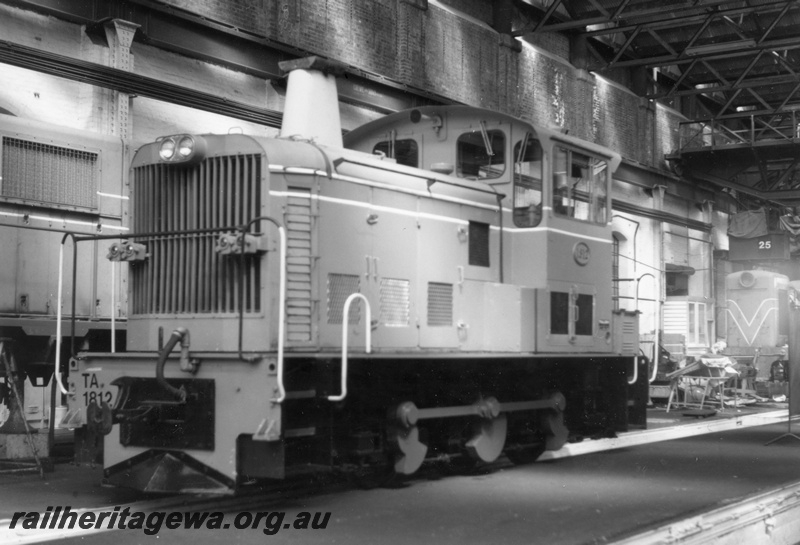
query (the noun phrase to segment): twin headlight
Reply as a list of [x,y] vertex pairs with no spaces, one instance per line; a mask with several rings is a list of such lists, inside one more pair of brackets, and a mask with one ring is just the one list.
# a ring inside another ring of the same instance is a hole
[[205,157],[206,147],[205,139],[191,135],[175,135],[165,137],[160,140],[158,152],[161,160],[165,162],[174,163],[195,163],[200,161]]

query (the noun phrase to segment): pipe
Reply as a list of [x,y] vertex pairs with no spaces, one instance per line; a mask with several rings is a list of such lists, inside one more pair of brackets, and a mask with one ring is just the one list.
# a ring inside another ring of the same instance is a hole
[[164,376],[164,367],[168,356],[178,342],[181,342],[182,351],[181,354],[181,368],[183,369],[184,366],[183,361],[185,356],[188,361],[188,330],[182,327],[178,327],[172,333],[169,340],[159,354],[156,369],[156,380],[160,387],[181,402],[185,402],[187,394],[185,388],[175,388],[167,382]]

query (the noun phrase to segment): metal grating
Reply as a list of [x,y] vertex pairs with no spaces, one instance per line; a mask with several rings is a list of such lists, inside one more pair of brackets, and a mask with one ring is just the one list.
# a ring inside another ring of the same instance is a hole
[[312,340],[312,267],[311,224],[311,193],[309,189],[290,187],[285,216],[285,223],[287,231],[287,295],[286,299],[287,331],[287,340],[297,342],[307,342]]
[[[328,276],[327,289],[327,314],[328,324],[343,324],[343,309],[345,301],[351,294],[360,292],[360,279],[358,275],[350,275],[331,273]],[[360,298],[350,304],[348,324],[352,325],[360,322],[361,309]]]
[[2,137],[2,185],[0,192],[1,196],[55,204],[89,208],[97,208],[97,191],[99,180],[99,154],[9,137]]
[[440,283],[430,282],[428,285],[428,297],[427,320],[428,326],[453,326],[453,285],[448,283]]
[[484,223],[469,221],[469,234],[468,238],[469,246],[469,265],[488,267],[490,266],[489,245],[489,225]]
[[[135,169],[133,175],[133,228],[136,233],[171,232],[240,226],[259,214],[261,202],[261,157],[257,155],[212,157],[192,167],[146,165]],[[132,314],[213,314],[234,313],[239,311],[240,256],[221,256],[215,250],[218,234],[198,235],[172,235],[141,241],[147,245],[148,258],[131,266],[131,280],[133,289]],[[244,312],[260,312],[260,271],[261,255],[246,255],[244,277]],[[257,223],[250,232],[257,232],[261,226]]]
[[410,318],[410,282],[407,280],[387,278],[382,278],[380,286],[380,323],[390,327],[405,327],[409,326]]

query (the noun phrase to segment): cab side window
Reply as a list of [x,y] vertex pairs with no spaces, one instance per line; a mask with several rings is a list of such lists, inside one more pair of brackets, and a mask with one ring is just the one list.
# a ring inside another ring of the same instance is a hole
[[483,128],[460,135],[457,141],[457,175],[464,178],[475,179],[490,179],[497,178],[505,172],[505,134],[500,129],[487,130]]
[[513,221],[516,227],[534,227],[540,223],[542,216],[542,181],[543,153],[541,143],[531,133],[527,133],[524,138],[515,144],[512,157],[514,163],[513,186]]
[[419,167],[419,159],[418,146],[416,141],[412,139],[401,139],[399,140],[389,140],[378,142],[373,149],[373,154],[382,154],[387,157],[395,159],[398,164],[413,167]]
[[607,224],[608,185],[609,187],[608,164],[605,160],[595,157],[567,148],[555,146],[553,156],[553,209],[556,214],[584,221],[600,224]]

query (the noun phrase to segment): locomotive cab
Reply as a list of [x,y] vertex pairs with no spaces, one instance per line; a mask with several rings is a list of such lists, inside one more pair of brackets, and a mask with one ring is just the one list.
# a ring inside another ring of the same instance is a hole
[[388,116],[358,128],[344,136],[345,146],[405,165],[445,174],[472,185],[496,192],[504,218],[495,220],[490,230],[498,230],[502,240],[489,240],[489,244],[503,248],[500,267],[490,276],[475,277],[485,281],[513,284],[521,289],[536,291],[537,315],[524,335],[538,351],[567,352],[577,346],[600,352],[613,352],[611,283],[597,276],[597,270],[611,270],[610,190],[612,175],[620,160],[618,155],[602,147],[495,112],[463,106],[429,106]]

